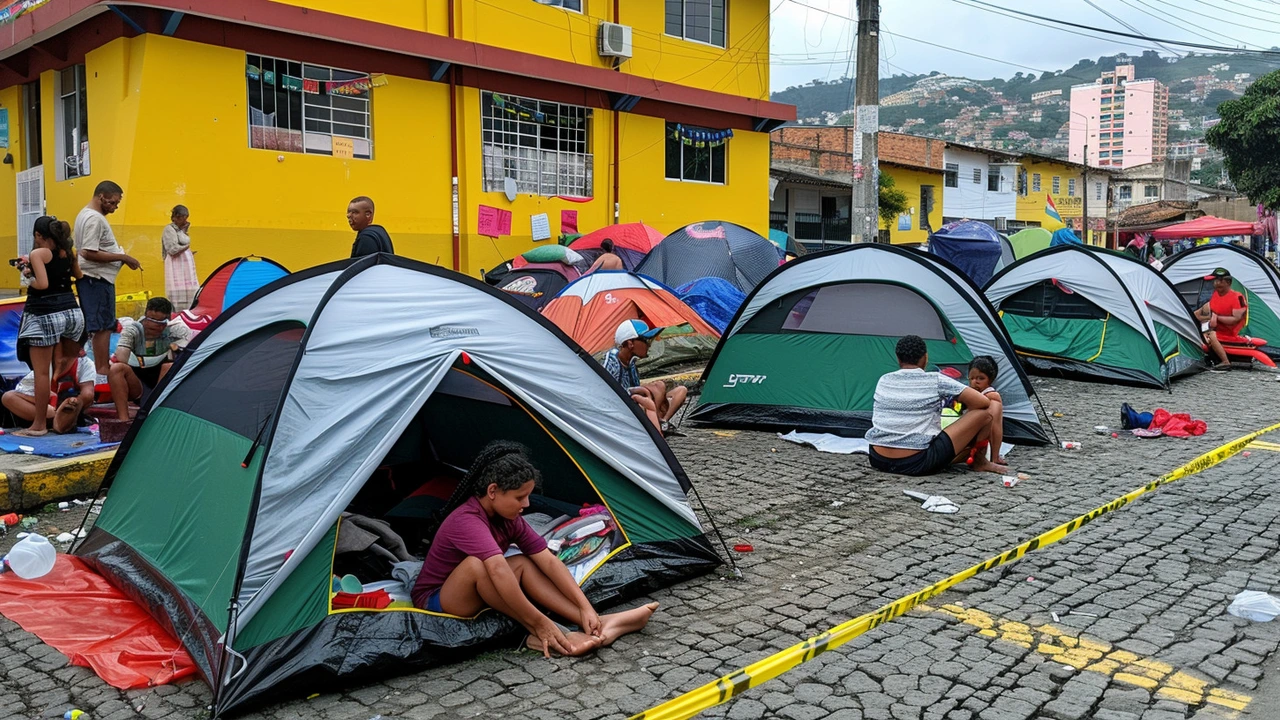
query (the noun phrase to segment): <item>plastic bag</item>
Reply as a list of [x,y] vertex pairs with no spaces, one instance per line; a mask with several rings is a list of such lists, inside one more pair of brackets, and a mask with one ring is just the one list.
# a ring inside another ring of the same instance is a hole
[[1244,591],[1235,596],[1227,611],[1232,615],[1256,622],[1269,622],[1280,614],[1280,600],[1266,593],[1258,591]]

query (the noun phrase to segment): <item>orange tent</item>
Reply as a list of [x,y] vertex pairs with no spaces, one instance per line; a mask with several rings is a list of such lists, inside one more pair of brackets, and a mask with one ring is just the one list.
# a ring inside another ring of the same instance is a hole
[[598,271],[572,282],[541,310],[542,314],[593,355],[605,352],[614,347],[614,333],[623,320],[638,319],[653,327],[670,328],[659,337],[659,344],[683,338],[699,340],[713,348],[719,337],[717,331],[666,287],[648,278],[626,271]]

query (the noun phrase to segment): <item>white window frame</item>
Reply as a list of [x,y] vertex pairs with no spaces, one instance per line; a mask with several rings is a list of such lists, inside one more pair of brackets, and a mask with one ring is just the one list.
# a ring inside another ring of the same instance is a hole
[[[328,94],[325,84],[332,81],[350,81],[370,78],[368,73],[317,65],[262,55],[246,54],[245,67],[258,67],[260,77],[264,76],[269,62],[274,76],[271,86],[273,113],[265,113],[267,86],[264,77],[256,82],[246,73],[248,144],[251,149],[332,156],[334,138],[351,139],[354,159],[373,160],[373,154],[371,90],[365,90],[365,97]],[[298,79],[320,83],[322,93],[314,94],[303,91],[284,91],[283,76],[292,76],[295,67]],[[279,97],[291,98],[293,92],[300,94],[300,115],[294,118],[292,103],[285,109],[279,105]],[[259,108],[252,107],[256,83]],[[285,115],[284,126],[280,124],[282,109]],[[287,141],[287,147],[281,147],[281,140]],[[334,117],[340,113],[343,123]],[[255,139],[255,127],[261,130]],[[297,146],[293,142],[295,138],[301,142]],[[323,103],[313,98],[324,98]]]
[[[593,197],[594,178],[591,133],[592,109],[585,107],[482,90],[480,97],[482,129],[483,185],[484,192],[503,192],[507,177],[515,180],[517,193],[551,197],[559,195],[574,197]],[[527,111],[562,120],[564,124],[543,123],[522,115]],[[502,97],[503,105],[496,103],[494,97]]]
[[945,163],[944,168],[944,187],[959,188],[959,173],[960,165],[957,163]]
[[[987,192],[1001,192],[1003,179],[1000,171],[998,167],[989,167],[987,171]],[[992,190],[992,181],[994,181],[996,187]]]
[[[686,41],[723,49],[728,49],[728,10],[729,0],[664,0],[664,34],[670,37],[675,37]],[[689,36],[687,21],[690,5],[706,5],[708,21],[708,35],[706,41]],[[721,7],[721,34],[724,42],[717,44],[712,40],[714,28],[711,23],[712,12],[714,5],[718,2]],[[681,31],[677,34],[672,32],[667,22],[668,14],[673,3],[679,3]]]
[[1146,184],[1144,187],[1144,198],[1154,198],[1158,199],[1160,196],[1160,189],[1158,185]]
[[[673,141],[680,149],[680,156],[679,161],[680,177],[672,177],[667,171],[665,166],[669,158],[664,157],[664,173],[668,181],[716,185],[728,185],[728,150],[729,146],[727,142],[716,147],[707,146],[702,148],[688,145],[678,138],[674,139],[670,138],[675,131],[676,123],[667,122],[665,126],[666,147],[665,152],[670,154]],[[685,152],[709,152],[708,179],[685,178]],[[718,150],[722,165],[721,172],[723,180],[716,182],[714,164]],[[685,126],[692,130],[708,130],[710,129]]]
[[1118,187],[1117,198],[1119,200],[1132,200],[1132,186],[1128,185],[1123,185]]
[[[585,0],[533,0],[539,4],[561,8],[567,11],[583,14],[583,7]],[[566,3],[576,5],[576,7],[571,6]]]
[[[87,74],[86,67],[83,63],[55,72],[55,94],[57,101],[55,108],[55,132],[56,140],[55,153],[56,177],[58,181],[70,180],[90,175],[88,147],[87,94]],[[77,116],[71,120],[76,129],[83,128],[83,138],[77,134],[74,141],[79,147],[67,148],[68,119],[64,110],[66,98],[75,98],[73,105]],[[75,78],[76,86],[68,93],[63,86],[63,75],[70,70]]]

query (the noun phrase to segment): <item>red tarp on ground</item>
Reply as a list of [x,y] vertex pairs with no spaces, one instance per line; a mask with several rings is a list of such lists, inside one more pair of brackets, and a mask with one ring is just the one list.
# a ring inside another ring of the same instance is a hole
[[196,668],[188,653],[144,610],[74,556],[59,555],[53,571],[39,579],[25,580],[10,572],[0,575],[0,613],[68,657],[72,665],[88,667],[109,684],[120,689],[132,689],[167,684],[195,673]]
[[1194,220],[1165,227],[1152,232],[1152,236],[1157,239],[1199,238],[1241,235],[1254,235],[1254,223],[1228,220],[1211,216],[1204,216]]

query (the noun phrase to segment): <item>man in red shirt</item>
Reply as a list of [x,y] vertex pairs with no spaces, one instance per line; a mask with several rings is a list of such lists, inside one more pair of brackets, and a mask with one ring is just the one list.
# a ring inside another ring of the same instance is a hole
[[1205,280],[1212,279],[1215,291],[1207,303],[1196,311],[1195,315],[1202,325],[1206,342],[1218,358],[1220,364],[1216,369],[1229,370],[1231,366],[1222,343],[1245,343],[1238,331],[1242,328],[1247,311],[1247,303],[1244,295],[1232,289],[1232,276],[1226,268],[1218,267]]

